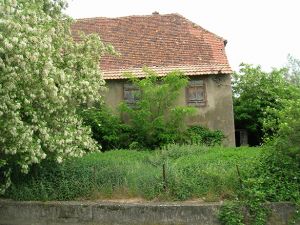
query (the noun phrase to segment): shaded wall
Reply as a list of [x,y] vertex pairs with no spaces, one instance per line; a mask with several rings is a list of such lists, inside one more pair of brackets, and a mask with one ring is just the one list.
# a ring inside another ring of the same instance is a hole
[[[221,130],[225,134],[226,138],[224,141],[224,146],[235,146],[234,120],[233,115],[231,80],[230,75],[215,75],[205,76],[200,76],[189,77],[191,79],[196,79],[200,78],[204,80],[206,91],[206,97],[207,101],[205,106],[197,106],[197,114],[191,118],[186,122],[190,125],[194,125],[199,124],[209,128],[213,130]],[[105,102],[110,106],[117,112],[117,108],[120,103],[123,99],[123,87],[125,80],[107,80],[108,91],[105,96]],[[182,90],[182,94],[180,96],[178,100],[178,104],[183,106],[187,105],[186,100],[186,90]]]

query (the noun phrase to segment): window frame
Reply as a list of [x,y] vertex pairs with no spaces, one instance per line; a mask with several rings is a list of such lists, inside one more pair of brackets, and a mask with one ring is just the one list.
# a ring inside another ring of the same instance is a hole
[[123,83],[123,96],[122,100],[128,105],[131,106],[135,106],[137,104],[138,98],[134,98],[134,101],[133,102],[129,102],[126,98],[125,100],[125,91],[129,91],[138,92],[140,91],[138,87],[133,84],[132,82],[128,81],[127,81]]
[[[206,84],[205,79],[197,78],[198,79],[193,79],[189,80],[189,82],[186,88],[186,104],[189,106],[199,107],[203,107],[207,106],[207,99]],[[190,99],[189,89],[191,88],[202,88],[203,90],[203,100],[194,100],[194,101]]]

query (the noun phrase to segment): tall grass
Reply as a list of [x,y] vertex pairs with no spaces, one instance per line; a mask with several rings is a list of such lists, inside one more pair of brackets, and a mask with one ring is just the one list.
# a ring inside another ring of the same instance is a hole
[[[93,153],[79,159],[72,159],[60,165],[46,164],[41,168],[35,170],[29,175],[13,178],[13,184],[10,189],[6,192],[5,197],[20,200],[63,200],[86,199],[129,198],[142,198],[150,200],[156,199],[161,200],[184,200],[194,198],[200,198],[206,201],[217,201],[217,200],[234,198],[239,184],[239,179],[235,165],[238,165],[242,177],[248,173],[260,156],[263,148],[225,148],[219,147],[209,148],[201,146],[186,146],[170,145],[163,149],[152,152],[146,151],[116,150],[103,153]],[[165,165],[166,180],[163,179],[163,165]]]

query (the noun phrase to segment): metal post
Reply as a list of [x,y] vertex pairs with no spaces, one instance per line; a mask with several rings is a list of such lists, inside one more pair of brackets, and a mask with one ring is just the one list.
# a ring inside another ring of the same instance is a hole
[[241,178],[239,167],[236,163],[236,167],[239,180],[240,186],[243,187],[243,182]]
[[163,165],[163,190],[166,191],[167,189],[167,184],[166,175],[166,171],[165,162]]

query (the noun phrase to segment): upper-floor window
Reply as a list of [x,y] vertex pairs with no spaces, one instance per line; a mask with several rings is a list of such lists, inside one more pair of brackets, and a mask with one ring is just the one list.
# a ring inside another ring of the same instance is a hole
[[137,87],[131,83],[130,84],[129,82],[124,84],[124,100],[128,105],[132,105],[136,104],[137,100],[138,102],[139,96],[139,91],[138,87]]
[[206,94],[205,85],[203,80],[198,79],[196,80],[191,80],[190,79],[189,84],[186,90],[187,98],[187,104],[190,106],[205,106],[206,104]]

